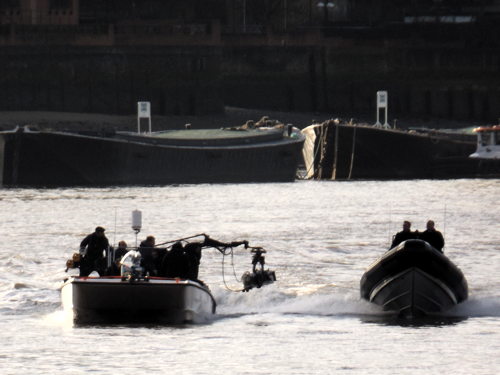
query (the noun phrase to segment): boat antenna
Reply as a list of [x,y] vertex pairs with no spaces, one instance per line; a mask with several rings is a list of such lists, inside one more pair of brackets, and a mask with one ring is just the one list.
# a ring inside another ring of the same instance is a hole
[[388,232],[388,239],[390,245],[392,242],[392,201],[390,201],[389,210],[389,215]]
[[117,219],[117,209],[115,206],[114,219],[114,225],[113,242],[113,246],[116,246],[116,235]]
[[446,226],[447,210],[447,206],[445,202],[444,206],[444,210],[443,227],[443,237],[446,238]]

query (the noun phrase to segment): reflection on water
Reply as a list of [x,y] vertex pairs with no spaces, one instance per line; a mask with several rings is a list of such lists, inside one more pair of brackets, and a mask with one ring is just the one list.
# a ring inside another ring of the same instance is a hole
[[416,328],[431,327],[435,327],[455,325],[465,321],[470,318],[466,317],[458,317],[436,316],[430,316],[414,318],[406,318],[393,314],[374,315],[360,317],[360,322],[367,324],[375,324],[385,326],[391,326],[412,327]]

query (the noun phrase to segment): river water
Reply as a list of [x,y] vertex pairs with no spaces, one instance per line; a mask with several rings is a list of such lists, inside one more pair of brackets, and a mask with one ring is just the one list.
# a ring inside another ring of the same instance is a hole
[[[243,184],[91,189],[0,189],[0,213],[2,232],[0,251],[0,367],[1,374],[234,374],[497,374],[500,368],[500,180],[479,180],[355,182],[299,181],[287,184]],[[61,309],[59,286],[65,275],[65,262],[78,247],[80,240],[98,225],[104,226],[111,244],[123,239],[133,245],[136,240],[131,227],[131,212],[134,208],[142,211],[143,225],[139,240],[152,233],[161,242],[204,232],[221,241],[246,240],[267,249],[266,259],[268,267],[276,271],[278,282],[246,293],[230,291],[242,287],[237,278],[250,267],[251,255],[243,249],[235,251],[234,259],[226,256],[223,276],[223,256],[215,250],[204,251],[200,275],[210,286],[218,304],[216,317],[209,324],[177,326],[73,326]],[[403,220],[411,220],[414,229],[424,230],[426,219],[433,219],[446,238],[445,253],[463,270],[469,284],[471,298],[442,317],[427,321],[396,320],[359,298],[359,281],[366,267],[386,250],[392,234],[399,230]]]

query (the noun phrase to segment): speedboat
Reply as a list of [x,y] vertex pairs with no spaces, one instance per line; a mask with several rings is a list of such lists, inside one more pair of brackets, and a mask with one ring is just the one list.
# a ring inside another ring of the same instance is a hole
[[403,242],[387,252],[370,266],[363,275],[360,282],[360,292],[362,298],[380,306],[387,311],[393,311],[404,317],[417,317],[442,313],[468,298],[468,287],[467,282],[461,270],[442,253],[423,240],[413,239]]
[[137,279],[118,276],[98,276],[94,277],[71,277],[66,280],[61,289],[63,307],[65,311],[72,311],[74,323],[91,323],[106,322],[121,323],[138,322],[175,324],[190,323],[202,323],[210,320],[216,309],[216,302],[208,287],[199,282],[191,280],[154,277]]

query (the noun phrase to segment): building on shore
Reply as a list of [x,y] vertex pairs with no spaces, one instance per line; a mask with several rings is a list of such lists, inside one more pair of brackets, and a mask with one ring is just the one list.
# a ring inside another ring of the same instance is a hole
[[139,100],[151,100],[154,114],[203,114],[221,112],[225,105],[297,111],[329,111],[345,116],[371,116],[375,110],[375,91],[389,90],[389,105],[394,116],[494,121],[500,114],[500,50],[497,36],[500,31],[500,0],[425,1],[311,0],[184,0],[0,0],[0,88],[0,110],[42,110],[117,113],[131,113]]

